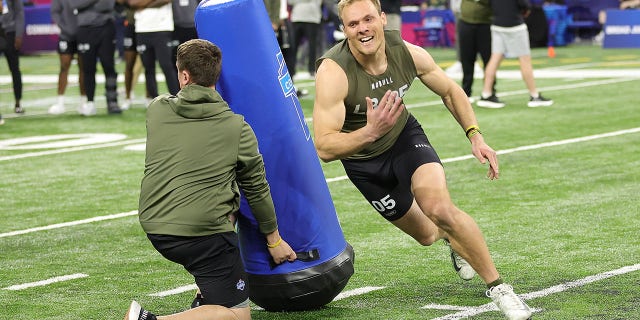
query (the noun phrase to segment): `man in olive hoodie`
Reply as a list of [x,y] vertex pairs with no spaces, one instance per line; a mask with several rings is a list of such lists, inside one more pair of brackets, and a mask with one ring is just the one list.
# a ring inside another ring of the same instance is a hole
[[[195,39],[178,46],[177,65],[180,90],[176,96],[162,95],[153,100],[147,110],[147,135],[145,169],[142,181],[139,208],[139,220],[153,246],[166,258],[181,265],[193,275],[203,297],[203,305],[177,314],[157,319],[222,319],[231,318],[244,320],[251,319],[245,273],[238,246],[238,239],[234,229],[235,214],[239,211],[241,189],[259,225],[259,229],[265,236],[265,246],[276,263],[296,260],[296,254],[279,235],[274,206],[265,174],[264,165],[254,132],[241,115],[235,114],[216,91],[215,86],[221,71],[221,50],[207,40]],[[124,319],[156,319],[156,316],[141,308],[137,302],[133,301]]]

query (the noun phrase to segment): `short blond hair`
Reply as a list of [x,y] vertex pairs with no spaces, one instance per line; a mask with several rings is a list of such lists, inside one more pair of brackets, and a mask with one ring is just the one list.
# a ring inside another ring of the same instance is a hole
[[369,1],[374,4],[379,15],[382,12],[381,7],[380,0],[340,0],[338,4],[338,14],[340,18],[342,17],[342,13],[344,8],[356,2],[361,1]]

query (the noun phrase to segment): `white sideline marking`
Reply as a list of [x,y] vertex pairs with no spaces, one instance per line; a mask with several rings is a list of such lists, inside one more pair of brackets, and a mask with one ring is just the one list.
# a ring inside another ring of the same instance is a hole
[[[524,300],[529,300],[550,295],[556,293],[562,292],[572,288],[583,286],[588,284],[615,276],[624,274],[640,270],[640,264],[637,264],[628,266],[590,276],[577,280],[568,282],[548,288],[533,292],[519,295]],[[431,304],[421,307],[421,309],[432,309],[445,310],[449,307],[449,310],[458,310],[462,307],[462,311],[433,319],[434,320],[451,320],[464,318],[474,316],[486,312],[499,310],[493,303],[488,303],[483,305],[475,307],[465,307],[441,305]],[[534,313],[540,311],[539,309],[534,309]]]
[[48,279],[40,281],[22,284],[10,286],[2,289],[9,290],[21,290],[33,287],[43,286],[48,285],[54,283],[65,281],[81,278],[88,277],[88,274],[79,273],[75,274],[68,275],[55,277]]
[[[611,79],[590,81],[556,86],[542,87],[537,89],[541,92],[557,91],[570,89],[574,89],[586,87],[613,84],[622,82],[637,81],[637,79],[631,78],[619,78],[615,79]],[[440,106],[444,103],[440,100],[431,101],[419,103],[413,103],[405,106],[408,109],[410,109],[428,106]],[[497,95],[500,97],[523,94],[530,94],[526,88],[521,90],[517,90],[499,93]],[[308,117],[304,119],[307,123],[311,123],[313,118]],[[637,74],[640,75],[640,71],[637,71]]]
[[[621,135],[640,132],[640,127],[615,131],[607,133],[593,135],[577,138],[567,139],[519,147],[509,149],[499,150],[498,149],[497,154],[506,154],[521,151],[537,149],[541,148],[568,144]],[[119,218],[137,214],[137,210],[128,212],[105,216],[101,216],[83,220],[75,221],[28,229],[4,233],[0,233],[0,238],[5,237],[18,235],[33,232],[58,228],[99,221]],[[474,159],[473,154],[440,160],[444,163],[447,163],[471,159]],[[329,183],[348,179],[347,175],[331,178],[326,178],[326,182]]]
[[353,296],[361,295],[370,292],[386,288],[384,287],[374,287],[369,286],[365,287],[354,289],[348,291],[342,292],[335,297],[333,301],[337,301],[346,298]]
[[[382,289],[385,287],[365,287],[342,292],[335,297],[333,301],[336,301],[353,296],[360,295],[373,291]],[[163,297],[182,293],[184,292],[197,290],[197,285],[193,284],[183,286],[173,289],[156,293],[151,294],[148,296]]]
[[105,216],[101,216],[80,220],[73,221],[45,226],[26,229],[3,233],[0,233],[0,238],[30,233],[39,231],[50,230],[60,228],[101,221],[109,220],[135,215],[139,212],[135,210],[133,211],[127,212],[109,215]]
[[197,285],[195,284],[190,284],[192,285],[187,285],[183,286],[173,289],[156,293],[151,294],[148,296],[163,297],[178,294],[189,291],[194,291],[198,289]]
[[6,156],[0,157],[0,161],[5,161],[26,158],[40,156],[56,154],[94,149],[116,146],[134,144],[140,143],[146,141],[146,139],[133,139],[131,140],[121,141],[109,143],[100,144],[84,146],[73,147],[57,149],[44,151],[24,153],[10,156]]
[[[382,289],[386,287],[364,287],[342,292],[333,299],[333,301],[336,301],[353,296],[361,295],[369,292]],[[174,289],[151,294],[149,296],[161,297],[165,297],[171,295],[179,294],[184,292],[197,290],[197,286],[196,284],[182,286]],[[251,307],[254,310],[265,310],[261,307],[255,305]]]
[[[581,137],[548,142],[502,150],[495,151],[498,154],[507,154],[520,151],[524,151],[556,146],[582,142],[627,134],[640,132],[640,127],[634,128],[605,133]],[[448,163],[471,159],[475,159],[474,155],[471,154],[467,155],[444,159],[441,159],[442,163]],[[333,182],[348,179],[347,175],[326,179],[327,182]]]

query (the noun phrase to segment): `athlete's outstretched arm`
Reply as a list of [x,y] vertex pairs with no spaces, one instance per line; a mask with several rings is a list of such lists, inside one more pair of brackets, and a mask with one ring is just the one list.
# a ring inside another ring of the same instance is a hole
[[[474,111],[466,95],[460,86],[447,76],[443,70],[437,65],[429,53],[422,48],[409,43],[405,42],[413,58],[417,71],[418,77],[421,81],[426,86],[441,97],[443,102],[453,116],[464,130],[470,127],[478,124]],[[483,164],[489,161],[489,167],[487,175],[488,179],[495,179],[499,178],[499,169],[497,156],[495,151],[485,143],[481,133],[473,135],[469,139],[472,146],[472,153]]]
[[348,93],[348,79],[342,68],[331,59],[323,60],[316,73],[316,94],[313,112],[313,122],[315,146],[320,159],[326,162],[344,158],[356,153],[382,136],[390,130],[396,122],[404,108],[402,100],[397,97],[397,93],[387,92],[380,102],[379,107],[374,108],[372,100],[366,97],[367,111],[367,124],[360,129],[347,133],[341,132],[345,119],[346,110],[344,101]]

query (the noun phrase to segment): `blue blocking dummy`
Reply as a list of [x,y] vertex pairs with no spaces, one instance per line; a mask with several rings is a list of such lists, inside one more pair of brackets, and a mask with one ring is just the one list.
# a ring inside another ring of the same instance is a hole
[[268,252],[264,235],[259,232],[257,224],[245,199],[242,199],[238,227],[242,257],[249,276],[248,280],[250,299],[259,306],[270,311],[315,309],[328,304],[344,288],[353,273],[354,254],[352,247],[345,240],[301,107],[262,0],[206,0],[200,3],[195,15],[196,26],[199,37],[212,42],[222,49],[222,70],[217,89],[233,111],[243,115],[257,136],[276,210],[280,234],[298,254],[297,261],[274,265]]

